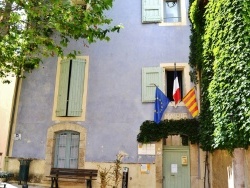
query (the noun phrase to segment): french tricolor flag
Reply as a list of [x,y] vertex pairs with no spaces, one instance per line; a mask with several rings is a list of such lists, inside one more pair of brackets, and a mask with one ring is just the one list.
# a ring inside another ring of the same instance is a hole
[[178,78],[176,70],[176,65],[175,67],[174,76],[173,91],[173,98],[175,102],[175,105],[179,103],[181,99],[181,95],[180,90]]

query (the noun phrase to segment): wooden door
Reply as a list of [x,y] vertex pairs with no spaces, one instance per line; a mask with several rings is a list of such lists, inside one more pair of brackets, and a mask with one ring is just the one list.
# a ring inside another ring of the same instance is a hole
[[189,152],[189,148],[188,146],[170,147],[169,147],[165,146],[163,152],[163,187],[166,188],[190,188],[190,165]]

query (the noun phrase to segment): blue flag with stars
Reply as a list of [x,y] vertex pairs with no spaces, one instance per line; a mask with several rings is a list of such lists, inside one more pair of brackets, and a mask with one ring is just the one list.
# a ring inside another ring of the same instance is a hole
[[166,95],[157,87],[156,86],[155,99],[155,106],[154,117],[154,121],[158,124],[161,120],[162,116],[170,101]]

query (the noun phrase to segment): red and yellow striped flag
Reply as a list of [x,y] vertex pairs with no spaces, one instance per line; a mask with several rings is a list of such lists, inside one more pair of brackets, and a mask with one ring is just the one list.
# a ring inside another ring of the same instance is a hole
[[196,117],[197,116],[199,112],[198,109],[198,105],[196,99],[195,90],[193,87],[186,95],[183,99],[184,100],[182,100],[190,112],[193,117]]

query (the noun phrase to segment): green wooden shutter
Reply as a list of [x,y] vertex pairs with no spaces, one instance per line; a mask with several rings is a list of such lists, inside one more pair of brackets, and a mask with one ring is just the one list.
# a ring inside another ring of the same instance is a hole
[[143,68],[142,69],[142,102],[154,102],[155,100],[155,85],[157,85],[164,93],[165,91],[164,87],[165,73],[165,69],[161,67],[145,67]]
[[142,23],[159,22],[161,22],[162,18],[161,14],[162,0],[142,0]]
[[70,60],[68,59],[63,59],[65,60],[61,60],[60,65],[60,70],[59,85],[58,92],[57,103],[56,116],[66,116],[67,97],[68,88],[69,70],[70,64]]
[[73,61],[72,59],[71,77],[69,93],[68,115],[69,116],[81,116],[82,110],[82,101],[84,89],[84,83],[85,69],[86,59],[74,59]]

